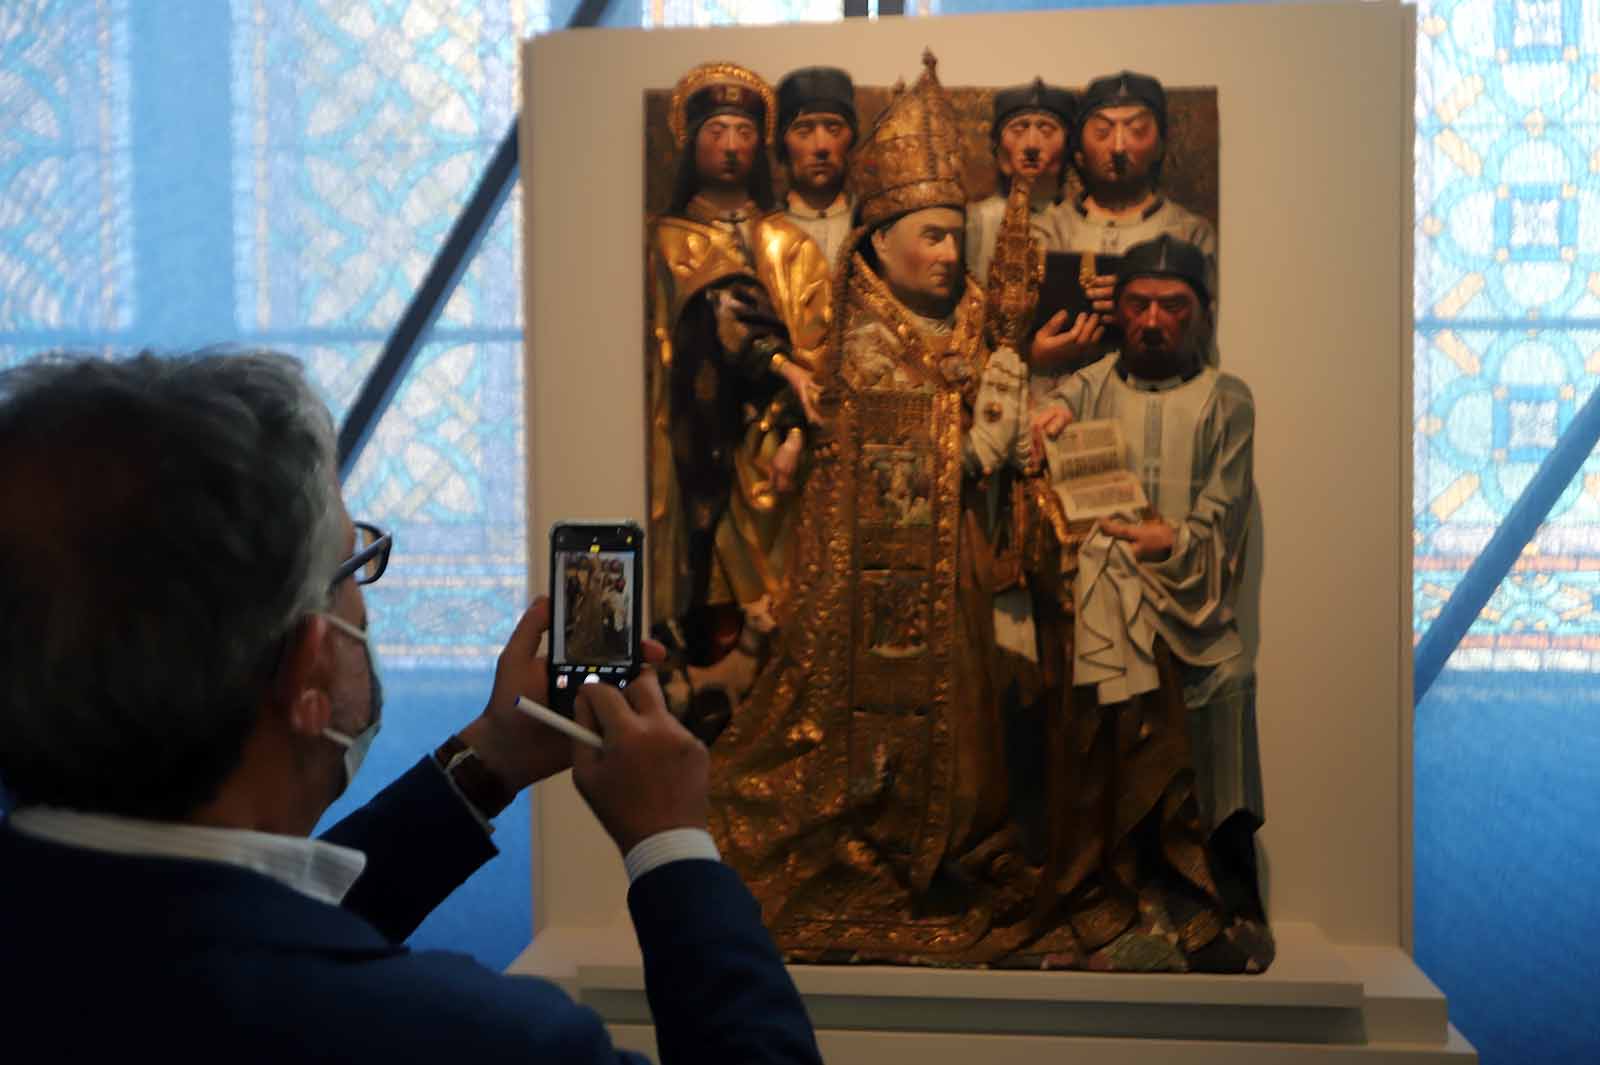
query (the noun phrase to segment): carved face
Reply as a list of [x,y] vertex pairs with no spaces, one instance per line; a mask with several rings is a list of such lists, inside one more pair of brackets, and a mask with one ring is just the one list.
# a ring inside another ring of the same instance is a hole
[[843,117],[828,113],[803,114],[793,121],[784,134],[784,144],[787,154],[792,186],[818,192],[838,191],[844,180],[846,155],[853,141],[851,128]]
[[694,145],[696,170],[702,184],[718,187],[742,186],[746,181],[754,164],[756,152],[760,149],[760,135],[755,121],[741,115],[714,115],[703,123],[696,135]]
[[871,238],[883,269],[884,280],[897,298],[924,313],[933,305],[947,302],[959,292],[964,280],[962,245],[964,234],[964,213],[950,207],[933,207],[909,213],[873,233]]
[[1155,114],[1143,105],[1131,104],[1099,109],[1083,121],[1081,147],[1075,154],[1075,162],[1087,186],[1137,187],[1151,184],[1154,168],[1161,158],[1163,146]]
[[999,168],[1005,176],[1027,175],[1038,182],[1042,175],[1051,189],[1059,184],[1063,166],[1065,149],[1065,130],[1058,118],[1047,112],[1031,112],[1012,117],[1003,125],[996,153]]
[[1129,369],[1138,376],[1155,379],[1173,376],[1186,371],[1202,349],[1202,342],[1208,323],[1195,292],[1186,281],[1162,277],[1131,278],[1123,287],[1117,298],[1115,316],[1125,338],[1121,354]]

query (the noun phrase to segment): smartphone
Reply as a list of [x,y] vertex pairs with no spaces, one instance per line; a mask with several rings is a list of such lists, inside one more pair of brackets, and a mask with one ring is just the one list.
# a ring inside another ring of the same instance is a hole
[[606,683],[622,689],[638,675],[641,667],[642,587],[644,532],[635,522],[592,523],[560,522],[550,532],[550,595],[553,612],[548,660],[548,701],[552,709],[571,717],[578,688],[588,683]]

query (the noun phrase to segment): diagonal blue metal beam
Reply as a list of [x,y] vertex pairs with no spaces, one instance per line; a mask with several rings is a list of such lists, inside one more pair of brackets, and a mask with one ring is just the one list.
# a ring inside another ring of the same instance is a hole
[[338,431],[337,456],[341,482],[348,477],[362,450],[411,367],[423,341],[442,310],[513,185],[518,171],[518,121],[513,120],[461,214],[457,217],[417,291],[413,295],[372,370],[364,380]]
[[1555,445],[1489,541],[1468,570],[1418,644],[1414,656],[1414,703],[1420,703],[1446,662],[1561,495],[1600,441],[1600,387],[1596,387]]
[[610,6],[610,0],[581,0],[568,22],[567,29],[597,26]]
[[[424,340],[443,309],[514,184],[518,173],[518,122],[513,119],[467,203],[453,224],[424,278],[386,342],[379,359],[362,384],[338,431],[337,456],[341,483],[349,475],[378,422],[407,375]],[[581,0],[566,24],[568,29],[593,27],[603,18],[612,0]]]

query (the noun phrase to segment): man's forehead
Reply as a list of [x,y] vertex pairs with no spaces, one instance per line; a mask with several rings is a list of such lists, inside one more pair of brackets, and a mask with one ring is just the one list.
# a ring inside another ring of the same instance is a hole
[[1002,132],[1014,126],[1035,123],[1039,123],[1060,126],[1062,121],[1055,113],[1044,110],[1023,111],[1008,118],[1002,127]]
[[738,129],[755,129],[755,121],[746,116],[737,114],[722,114],[713,116],[707,119],[702,128],[705,129],[726,126]]
[[926,228],[955,229],[964,227],[964,212],[950,207],[934,207],[913,212],[904,218],[910,224],[909,228]]
[[1153,113],[1150,108],[1142,104],[1130,103],[1099,108],[1087,115],[1086,122],[1099,119],[1109,124],[1127,123],[1143,117],[1154,118]]
[[1149,298],[1164,298],[1168,296],[1180,294],[1194,296],[1194,290],[1188,282],[1179,278],[1160,276],[1145,276],[1130,278],[1124,285],[1123,292]]
[[813,110],[804,112],[796,117],[791,124],[790,128],[804,124],[846,124],[847,120],[843,114],[828,110]]

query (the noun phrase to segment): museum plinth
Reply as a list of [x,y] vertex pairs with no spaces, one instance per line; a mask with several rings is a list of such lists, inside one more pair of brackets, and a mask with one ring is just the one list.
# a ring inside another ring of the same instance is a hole
[[[1312,924],[1287,923],[1277,927],[1278,957],[1267,973],[1251,976],[966,970],[872,966],[790,966],[790,971],[807,1004],[826,1061],[840,1065],[910,1061],[1034,1065],[1043,1060],[1092,1060],[1103,1065],[1161,1062],[1177,1065],[1332,1063],[1465,1063],[1477,1057],[1448,1023],[1445,998],[1403,951],[1392,947],[1337,947]],[[600,929],[553,929],[540,935],[510,970],[554,980],[599,1013],[620,1045],[653,1055],[655,1047],[638,950],[627,926]]]

